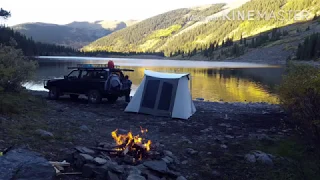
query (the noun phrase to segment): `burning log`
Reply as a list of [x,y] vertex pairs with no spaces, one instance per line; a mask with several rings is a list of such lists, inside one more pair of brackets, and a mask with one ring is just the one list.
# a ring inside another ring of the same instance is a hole
[[145,140],[144,135],[149,130],[141,128],[141,135],[137,134],[139,135],[134,136],[130,130],[127,134],[119,134],[118,136],[117,132],[118,130],[113,131],[111,134],[117,145],[115,148],[115,150],[119,151],[124,155],[128,154],[136,159],[140,160],[143,158],[148,157],[148,151],[150,151],[151,141],[149,140]]

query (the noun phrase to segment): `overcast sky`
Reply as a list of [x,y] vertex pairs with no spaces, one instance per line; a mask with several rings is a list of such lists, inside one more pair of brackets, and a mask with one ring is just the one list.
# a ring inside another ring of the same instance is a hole
[[11,11],[12,15],[8,20],[0,20],[1,24],[13,25],[28,22],[40,22],[62,24],[66,24],[75,21],[88,21],[92,22],[98,20],[130,20],[128,19],[141,20],[171,10],[181,8],[225,2],[231,2],[234,0],[110,0],[37,0],[0,0],[0,5],[3,9]]

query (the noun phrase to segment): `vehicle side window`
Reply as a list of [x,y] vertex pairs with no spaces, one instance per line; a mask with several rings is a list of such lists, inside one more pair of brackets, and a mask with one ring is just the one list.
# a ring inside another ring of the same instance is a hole
[[68,76],[69,79],[77,79],[79,76],[79,72],[81,71],[76,70],[74,71],[72,71]]
[[91,71],[82,71],[81,76],[80,78],[83,79],[87,79],[92,78],[93,74],[93,72]]
[[81,76],[81,78],[86,79],[106,79],[107,77],[106,71],[82,71]]
[[105,71],[97,71],[96,74],[95,78],[98,79],[107,79],[107,72]]

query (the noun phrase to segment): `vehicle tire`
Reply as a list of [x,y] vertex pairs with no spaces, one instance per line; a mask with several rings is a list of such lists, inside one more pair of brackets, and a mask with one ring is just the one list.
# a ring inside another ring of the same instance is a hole
[[112,95],[107,97],[108,101],[108,102],[113,103],[115,103],[117,101],[118,97],[119,96]]
[[101,103],[102,99],[100,92],[96,90],[90,90],[88,93],[88,102],[91,104],[97,104]]
[[48,92],[49,99],[55,100],[59,99],[60,94],[60,90],[59,89],[55,87],[51,87],[49,90],[49,94]]
[[74,94],[70,94],[71,101],[72,100],[77,100],[79,96],[79,95]]

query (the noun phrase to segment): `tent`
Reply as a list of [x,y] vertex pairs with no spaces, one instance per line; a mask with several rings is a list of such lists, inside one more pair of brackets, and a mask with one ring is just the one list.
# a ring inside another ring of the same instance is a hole
[[195,113],[196,109],[193,103],[191,95],[189,88],[189,74],[182,74],[164,73],[145,70],[143,79],[141,83],[127,107],[126,106],[125,112],[133,112],[140,113],[149,114],[157,116],[165,116],[182,119],[187,119]]

